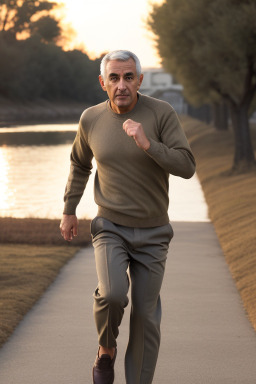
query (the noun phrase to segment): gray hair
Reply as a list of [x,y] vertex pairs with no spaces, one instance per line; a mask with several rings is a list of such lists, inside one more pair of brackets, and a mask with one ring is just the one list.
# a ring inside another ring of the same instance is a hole
[[136,65],[136,72],[138,77],[138,79],[141,74],[142,71],[140,62],[138,58],[135,54],[130,51],[124,50],[116,50],[110,52],[104,56],[101,62],[100,68],[100,72],[103,80],[105,76],[106,66],[108,62],[114,60],[127,61],[131,58],[133,59]]

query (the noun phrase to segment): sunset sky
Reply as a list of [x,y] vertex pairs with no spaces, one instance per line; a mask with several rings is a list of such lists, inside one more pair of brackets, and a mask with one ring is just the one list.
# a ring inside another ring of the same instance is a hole
[[[162,3],[163,0],[56,0],[60,3],[64,3],[65,22],[70,23],[76,32],[76,36],[73,42],[78,47],[83,45],[91,58],[99,56],[103,52],[118,49],[127,49],[132,51],[139,57],[143,67],[160,67],[160,60],[154,47],[154,41],[151,33],[147,30],[145,21],[151,8],[150,3]],[[73,48],[74,44],[69,47]]]

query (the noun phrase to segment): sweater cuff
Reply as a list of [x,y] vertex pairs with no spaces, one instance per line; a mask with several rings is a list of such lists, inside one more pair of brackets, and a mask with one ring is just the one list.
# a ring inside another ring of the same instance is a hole
[[154,157],[154,156],[158,154],[156,153],[161,153],[162,151],[162,147],[159,143],[154,140],[150,138],[149,137],[150,146],[147,151],[146,149],[145,151],[149,156]]

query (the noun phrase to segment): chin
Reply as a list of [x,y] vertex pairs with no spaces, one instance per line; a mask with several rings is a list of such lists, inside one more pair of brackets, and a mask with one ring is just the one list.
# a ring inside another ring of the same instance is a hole
[[131,104],[129,103],[127,103],[123,102],[125,103],[119,102],[115,104],[117,105],[115,106],[122,107],[127,107]]

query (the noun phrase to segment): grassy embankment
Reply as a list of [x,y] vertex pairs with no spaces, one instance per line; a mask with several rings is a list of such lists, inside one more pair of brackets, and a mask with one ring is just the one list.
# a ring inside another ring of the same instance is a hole
[[64,241],[60,235],[59,226],[59,220],[35,219],[22,219],[0,218],[0,314],[0,346],[6,341],[22,318],[35,303],[57,275],[61,267],[72,258],[78,249],[82,246],[86,246],[90,241],[89,221],[81,220],[79,224],[79,230],[80,236],[74,239],[72,246]]
[[[236,283],[253,326],[256,330],[256,238],[255,234],[256,200],[256,171],[243,175],[227,175],[232,165],[233,147],[233,137],[231,132],[217,132],[212,128],[189,118],[184,118],[183,123],[197,160],[197,170],[209,208],[210,217],[214,225],[232,275]],[[1,229],[0,234],[1,253],[0,262],[0,306],[1,310],[0,327],[0,345],[6,340],[25,313],[29,310],[56,276],[60,268],[74,255],[78,248],[90,241],[89,228],[89,221],[80,221],[80,235],[75,241],[73,246],[64,245],[59,233],[59,220],[19,219],[0,218],[0,224]],[[256,148],[256,131],[253,132],[254,145]]]
[[[256,214],[256,169],[252,170],[246,174],[231,174],[230,170],[232,166],[233,158],[233,135],[231,131],[227,132],[218,132],[211,127],[189,118],[184,117],[183,120],[183,125],[188,137],[197,160],[197,173],[201,183],[209,209],[209,216],[214,225],[218,238],[230,270],[241,296],[249,318],[256,331]],[[256,148],[256,128],[252,129],[252,136],[254,144],[254,148]]]
[[51,102],[46,100],[28,101],[13,101],[1,98],[0,99],[0,127],[12,126],[17,123],[19,125],[24,124],[57,123],[78,122],[80,116],[83,111],[88,105],[84,103],[72,102]]

